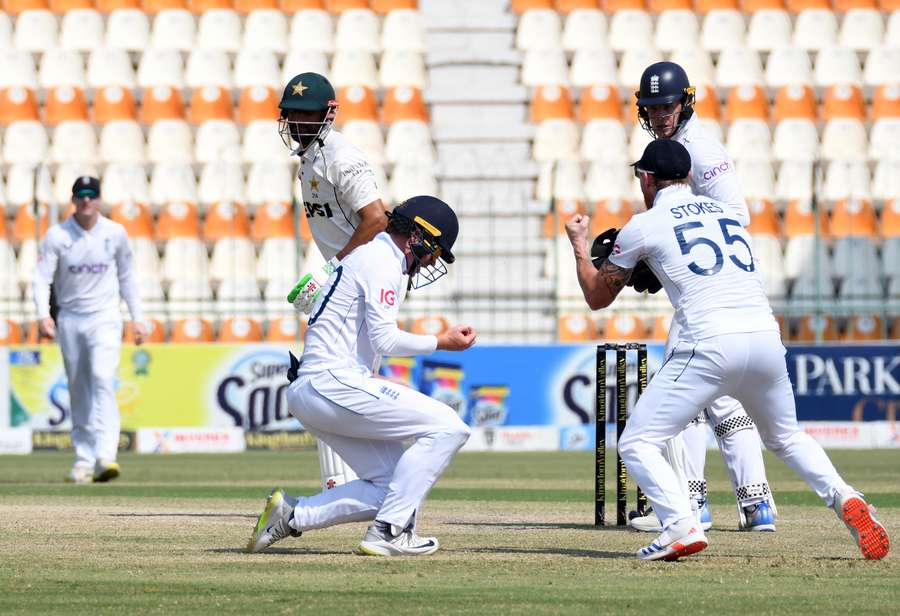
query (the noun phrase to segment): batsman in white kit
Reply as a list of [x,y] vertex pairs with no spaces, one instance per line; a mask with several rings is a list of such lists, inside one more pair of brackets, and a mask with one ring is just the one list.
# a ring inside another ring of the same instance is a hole
[[437,539],[416,534],[416,514],[428,492],[469,437],[470,430],[452,408],[413,389],[373,376],[373,367],[382,355],[409,356],[428,354],[436,350],[463,351],[475,342],[476,333],[470,326],[457,326],[437,336],[412,334],[397,328],[397,317],[408,275],[415,289],[437,280],[455,260],[451,251],[458,232],[458,221],[450,206],[435,197],[421,196],[406,200],[390,214],[387,229],[346,256],[329,277],[313,307],[300,363],[292,359],[287,397],[289,411],[320,440],[328,444],[350,465],[359,478],[309,497],[292,498],[280,489],[272,490],[247,546],[247,552],[260,552],[278,540],[312,530],[350,522],[372,521],[359,546],[361,553],[386,556],[431,554],[439,548]]
[[[50,228],[40,248],[37,267],[33,279],[33,292],[41,335],[50,338],[58,337],[68,382],[72,427],[71,437],[75,452],[75,462],[66,480],[75,483],[106,482],[119,476],[120,468],[116,461],[120,431],[120,416],[116,401],[115,380],[119,362],[123,325],[119,307],[120,297],[125,300],[134,324],[135,342],[140,345],[147,336],[134,275],[132,252],[123,226],[100,215],[100,181],[96,178],[85,176],[76,179],[73,188],[74,214],[63,222]],[[52,282],[60,311],[55,324],[50,315],[50,286]]]
[[[298,282],[288,296],[288,300],[302,313],[308,314],[328,277],[342,259],[358,246],[369,241],[385,228],[387,221],[374,173],[362,152],[337,131],[332,129],[338,108],[334,89],[328,80],[320,74],[309,72],[296,75],[286,86],[280,104],[279,132],[284,143],[300,160],[299,176],[305,213],[313,239],[324,262],[307,261],[307,272]],[[352,470],[325,442],[318,442],[322,486],[327,489],[357,478]]]
[[765,294],[764,284],[751,251],[750,236],[724,203],[693,194],[690,188],[691,157],[683,145],[673,140],[659,139],[650,143],[634,167],[648,211],[635,215],[617,235],[609,257],[596,270],[585,247],[590,219],[577,214],[565,226],[575,252],[578,278],[589,306],[594,310],[610,305],[642,261],[662,284],[675,309],[674,320],[679,324],[677,341],[634,408],[618,446],[619,453],[656,512],[663,529],[658,538],[635,553],[640,560],[676,560],[707,548],[708,540],[673,469],[662,454],[667,442],[696,417],[696,412],[724,394],[739,399],[755,422],[765,446],[798,473],[847,526],[866,559],[882,559],[889,551],[888,533],[874,517],[874,508],[842,479],[819,444],[799,428],[779,330]]
[[[705,530],[712,526],[712,521],[707,499],[705,472],[707,425],[712,429],[730,477],[736,497],[739,529],[749,531],[775,531],[776,507],[765,472],[759,436],[753,421],[737,399],[724,395],[698,410],[699,414],[682,433],[667,444],[667,455],[687,485],[692,504]],[[671,139],[682,144],[690,154],[692,167],[689,184],[694,193],[724,203],[730,216],[744,226],[749,223],[749,213],[734,165],[722,144],[703,127],[693,108],[695,91],[682,67],[672,62],[656,62],[643,71],[635,101],[642,127],[655,138]],[[652,511],[648,516],[632,518],[628,523],[637,530],[661,531],[657,516]],[[635,290],[659,291],[661,285],[645,267],[638,278],[648,278],[644,285],[634,284]],[[670,352],[678,338],[679,321],[673,319],[666,345],[666,352]]]

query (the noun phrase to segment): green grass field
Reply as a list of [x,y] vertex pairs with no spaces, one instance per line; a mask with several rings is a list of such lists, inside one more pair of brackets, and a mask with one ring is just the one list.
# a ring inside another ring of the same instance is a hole
[[[107,485],[71,486],[61,482],[72,460],[69,453],[0,458],[0,614],[227,614],[532,613],[600,614],[663,613],[724,614],[894,613],[900,600],[900,558],[894,553],[881,562],[865,562],[841,523],[788,468],[767,454],[767,464],[780,512],[777,534],[737,533],[734,502],[719,455],[711,452],[708,463],[714,526],[707,551],[677,563],[642,563],[632,553],[653,536],[614,528],[597,529],[592,526],[592,457],[590,453],[461,454],[430,495],[420,518],[420,531],[438,536],[443,547],[435,555],[416,559],[380,559],[354,554],[366,524],[356,524],[313,532],[278,543],[267,553],[249,556],[242,551],[270,488],[281,485],[294,495],[317,491],[317,459],[314,452],[202,456],[122,456],[123,478]],[[879,516],[890,532],[900,528],[900,450],[830,452],[841,473],[879,507]]]

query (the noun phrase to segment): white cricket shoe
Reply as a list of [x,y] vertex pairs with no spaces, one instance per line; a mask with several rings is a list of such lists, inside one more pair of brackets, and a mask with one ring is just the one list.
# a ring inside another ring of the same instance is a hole
[[94,482],[107,482],[117,478],[120,474],[120,466],[114,461],[98,460],[94,468],[93,479]]
[[637,558],[641,560],[657,560],[674,561],[678,559],[701,551],[708,546],[708,542],[700,526],[695,519],[688,519],[674,524],[664,531],[649,545],[640,549],[636,553]]
[[361,552],[368,555],[379,556],[407,556],[432,554],[440,547],[436,537],[419,537],[410,526],[404,529],[376,520],[369,527],[359,546]]
[[297,500],[290,498],[282,489],[274,489],[268,496],[264,510],[259,517],[246,549],[247,553],[257,553],[263,551],[277,541],[289,536],[299,537],[302,533],[292,528],[289,522],[293,515],[293,510]]
[[627,523],[635,530],[641,532],[654,532],[659,533],[663,531],[662,526],[655,512],[651,510],[643,516],[636,516],[630,519]]
[[847,527],[865,558],[871,560],[880,560],[888,554],[890,547],[889,535],[884,527],[874,516],[876,508],[866,502],[861,494],[856,492],[849,492],[845,494],[838,494],[835,499],[834,510]]
[[92,471],[90,468],[81,466],[74,466],[65,477],[65,483],[84,484],[92,483],[94,480]]

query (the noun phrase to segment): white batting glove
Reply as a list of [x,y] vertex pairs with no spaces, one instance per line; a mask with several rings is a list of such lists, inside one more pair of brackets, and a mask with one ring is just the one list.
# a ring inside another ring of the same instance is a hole
[[322,287],[339,264],[338,258],[332,258],[319,269],[304,275],[295,285],[287,297],[287,301],[291,303],[296,310],[304,314],[310,314],[315,303],[321,293]]

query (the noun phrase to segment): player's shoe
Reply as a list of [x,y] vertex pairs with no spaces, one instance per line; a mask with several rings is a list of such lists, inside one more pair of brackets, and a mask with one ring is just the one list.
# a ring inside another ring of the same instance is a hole
[[93,481],[98,483],[107,482],[116,479],[120,474],[120,466],[114,461],[110,461],[98,460],[95,466],[93,476]]
[[775,514],[768,502],[764,501],[756,504],[743,507],[743,517],[746,524],[739,529],[744,531],[767,532],[776,532],[775,519]]
[[695,519],[691,518],[673,525],[661,533],[651,544],[640,549],[636,553],[637,558],[641,560],[657,560],[674,561],[678,559],[701,551],[709,545],[703,531]]
[[699,520],[702,530],[705,531],[709,530],[712,526],[711,512],[708,503],[705,499],[701,501],[698,511],[699,511]]
[[90,468],[81,466],[74,466],[65,477],[65,482],[77,484],[86,484],[94,482],[93,472]]
[[839,518],[844,522],[857,544],[865,558],[871,560],[880,560],[888,554],[890,547],[889,537],[885,528],[874,516],[876,511],[874,506],[868,504],[860,493],[850,492],[846,494],[838,494],[835,500],[834,509]]
[[419,537],[414,531],[411,526],[404,529],[376,520],[369,527],[359,546],[360,551],[364,554],[376,556],[407,556],[432,554],[440,547],[436,537]]
[[274,489],[268,496],[264,510],[259,517],[246,549],[247,553],[257,553],[263,551],[277,541],[289,536],[299,537],[302,533],[292,528],[289,523],[297,500],[290,498],[282,489]]

